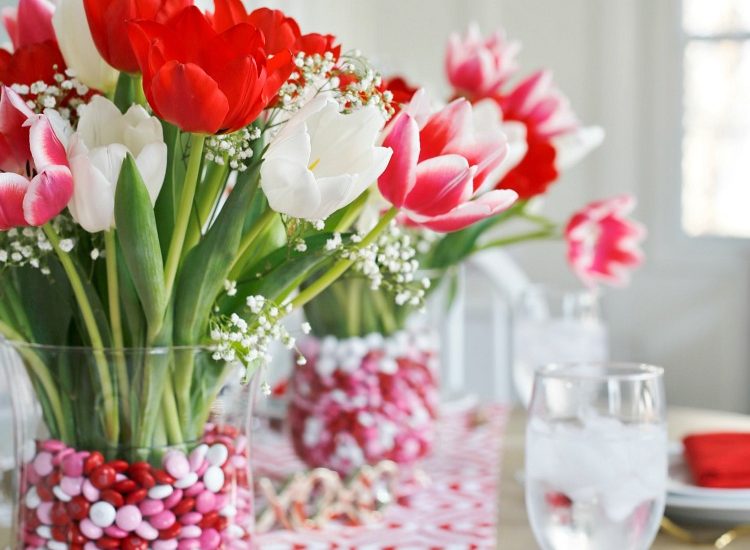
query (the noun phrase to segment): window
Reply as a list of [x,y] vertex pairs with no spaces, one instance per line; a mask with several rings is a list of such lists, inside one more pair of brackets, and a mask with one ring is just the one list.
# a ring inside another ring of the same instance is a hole
[[682,181],[683,227],[690,235],[711,235],[750,237],[750,0],[683,0],[683,26],[685,37],[684,62],[684,132],[682,158]]

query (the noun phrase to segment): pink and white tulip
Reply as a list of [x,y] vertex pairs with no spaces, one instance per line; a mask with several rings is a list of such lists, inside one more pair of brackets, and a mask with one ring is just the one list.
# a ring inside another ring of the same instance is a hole
[[406,108],[399,114],[390,126],[382,145],[393,149],[393,156],[389,165],[378,181],[379,189],[385,199],[402,211],[409,221],[439,232],[449,232],[459,230],[506,209],[516,201],[517,193],[507,190],[494,190],[475,197],[477,191],[502,163],[508,152],[507,138],[500,129],[487,132],[475,132],[471,103],[461,97],[430,116],[422,128]]
[[19,0],[17,7],[11,7],[3,8],[1,13],[4,25],[9,36],[14,49],[51,40],[55,42],[56,38],[52,23],[52,19],[55,8],[54,4],[46,0]]
[[8,87],[3,86],[0,101],[0,185],[0,231],[19,226],[39,226],[45,224],[65,209],[73,192],[73,180],[62,142],[55,132],[53,124],[47,116],[34,114],[17,94]]
[[515,59],[521,47],[518,42],[508,42],[502,32],[498,31],[484,39],[477,24],[472,24],[465,35],[453,34],[449,37],[445,61],[445,68],[449,80],[459,94],[465,95],[474,100],[494,96],[515,72],[519,68]]
[[599,281],[618,286],[626,284],[629,280],[629,273],[643,263],[643,254],[638,245],[645,238],[646,232],[644,226],[626,217],[636,206],[636,199],[628,194],[612,198],[593,202],[572,216],[565,230],[565,235],[568,246],[568,260],[575,272],[585,283],[592,285]]

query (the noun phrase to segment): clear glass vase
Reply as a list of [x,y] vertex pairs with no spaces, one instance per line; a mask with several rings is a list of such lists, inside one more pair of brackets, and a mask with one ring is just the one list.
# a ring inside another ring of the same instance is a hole
[[366,464],[374,465],[383,460],[389,460],[401,465],[409,465],[424,457],[432,448],[435,435],[434,431],[438,402],[438,341],[431,329],[407,328],[386,336],[375,332],[363,337],[337,338],[333,336],[307,338],[299,343],[302,360],[298,361],[289,382],[288,418],[293,445],[298,456],[311,467],[326,467],[347,476]]
[[240,366],[214,359],[212,350],[205,348],[170,348],[113,350],[43,346],[1,342],[0,367],[12,386],[16,470],[14,538],[17,548],[126,549],[204,549],[252,547],[253,513],[252,481],[249,466],[249,425],[256,385]]

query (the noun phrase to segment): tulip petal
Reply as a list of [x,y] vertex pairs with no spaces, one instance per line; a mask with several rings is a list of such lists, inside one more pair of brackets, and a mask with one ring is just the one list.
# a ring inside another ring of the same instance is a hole
[[268,200],[270,207],[274,210],[294,217],[313,220],[318,213],[318,209],[321,202],[321,194],[314,176],[304,165],[281,158],[266,159],[261,166],[261,187]]
[[210,15],[211,24],[217,32],[221,33],[233,26],[246,21],[248,17],[246,9],[240,0],[214,0],[214,13]]
[[7,87],[3,86],[0,98],[0,170],[11,172],[21,172],[25,170],[26,163],[31,157],[31,152],[29,146],[29,129],[23,125],[34,114],[26,105],[17,93]]
[[35,115],[31,123],[29,135],[29,141],[31,153],[36,170],[40,172],[52,166],[67,166],[68,163],[65,148],[55,132],[50,120],[44,115]]
[[6,231],[14,227],[23,226],[27,225],[24,215],[23,206],[24,197],[29,186],[29,181],[21,175],[13,173],[0,173],[0,231]]
[[462,97],[453,101],[447,106],[431,116],[420,135],[421,145],[420,162],[426,159],[438,156],[444,153],[447,146],[458,137],[470,131],[472,123],[472,111],[471,104]]
[[509,190],[493,190],[474,200],[462,204],[446,214],[429,218],[413,217],[419,224],[434,231],[443,233],[461,230],[477,222],[497,214],[509,208],[518,199],[518,194]]
[[473,177],[477,169],[470,166],[465,158],[458,155],[443,155],[419,163],[416,170],[416,183],[406,198],[404,206],[413,212],[430,217],[441,215],[450,211],[460,204],[469,200],[473,193]]
[[14,49],[17,49],[19,45],[18,38],[18,7],[5,7],[0,11],[0,15],[2,18],[3,24],[10,39]]
[[226,96],[222,93],[217,84],[200,66],[190,63],[184,64],[173,60],[163,65],[154,76],[151,87],[151,91],[154,102],[152,106],[161,118],[178,126],[184,131],[210,134],[214,134],[223,127],[224,120],[229,110],[229,104]]
[[391,148],[393,153],[388,166],[378,180],[378,186],[381,193],[390,203],[399,208],[404,204],[407,196],[411,191],[416,183],[416,172],[420,148],[419,129],[416,120],[403,111],[391,124],[390,131],[383,142],[383,146]]
[[50,40],[56,40],[55,34],[52,23],[52,19],[55,8],[54,4],[47,0],[20,0],[18,4],[17,21],[17,42],[13,44],[15,48],[20,48],[27,45],[44,42]]
[[27,223],[34,226],[41,226],[49,221],[65,209],[73,193],[73,179],[70,169],[66,166],[50,166],[32,179],[23,202],[24,215]]

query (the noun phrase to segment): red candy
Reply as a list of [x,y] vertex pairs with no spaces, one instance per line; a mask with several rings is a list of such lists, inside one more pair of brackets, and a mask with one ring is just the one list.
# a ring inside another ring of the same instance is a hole
[[147,490],[150,489],[156,485],[156,481],[147,469],[138,468],[132,471],[131,475],[132,479],[136,482],[143,488]]
[[104,549],[115,549],[120,548],[121,541],[115,538],[107,537],[102,537],[96,541],[97,547]]
[[171,485],[175,483],[175,478],[171,476],[166,472],[162,470],[154,470],[153,475],[154,479],[161,485]]
[[121,494],[116,491],[111,489],[108,489],[101,492],[100,499],[110,503],[116,508],[122,507],[125,503],[125,499]]
[[144,500],[147,496],[148,492],[146,488],[142,488],[134,491],[129,494],[128,495],[125,500],[125,503],[131,505],[137,504]]
[[126,479],[115,483],[113,489],[121,493],[125,494],[129,493],[133,491],[137,488],[136,482],[130,479]]
[[118,473],[123,473],[127,471],[129,467],[129,465],[126,461],[122,460],[114,460],[107,463]]
[[182,500],[176,505],[173,507],[172,512],[176,515],[181,515],[191,511],[195,505],[195,499],[188,497]]
[[179,534],[183,526],[180,523],[176,522],[168,528],[159,531],[159,538],[163,540],[167,540],[176,538]]
[[104,464],[104,458],[102,454],[97,451],[94,451],[87,457],[84,463],[84,473],[89,476],[94,470]]
[[95,469],[91,474],[90,479],[92,484],[98,489],[102,490],[108,488],[114,484],[116,477],[116,470],[110,465],[102,465]]
[[80,495],[73,498],[67,505],[67,511],[69,516],[74,520],[80,521],[88,517],[90,507],[90,503],[82,496]]
[[121,546],[122,550],[147,550],[148,545],[146,541],[136,536],[131,536],[122,540]]
[[56,526],[64,526],[70,523],[70,518],[67,512],[66,504],[61,501],[56,501],[52,507],[51,511],[50,516],[52,520],[52,524]]

